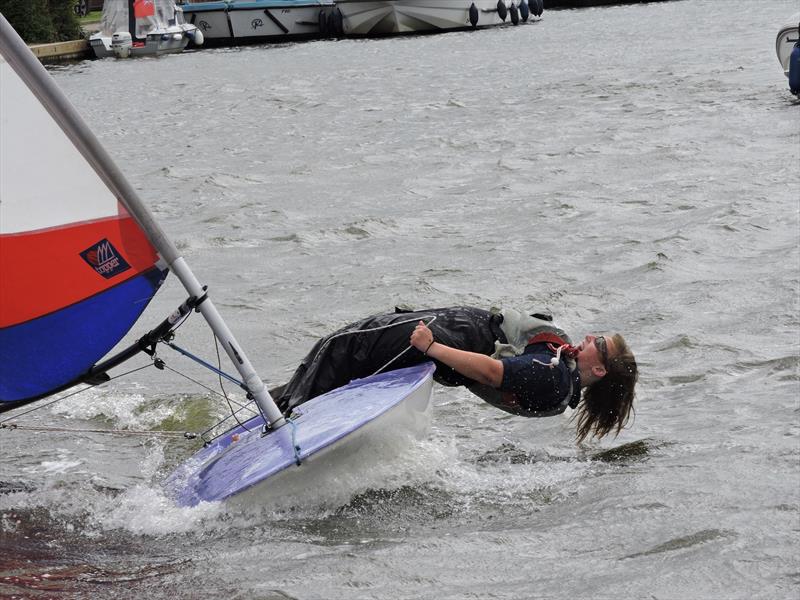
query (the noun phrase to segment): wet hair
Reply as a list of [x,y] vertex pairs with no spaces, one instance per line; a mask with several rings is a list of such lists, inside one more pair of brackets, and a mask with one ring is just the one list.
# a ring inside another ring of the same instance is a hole
[[613,431],[616,436],[628,422],[633,406],[634,390],[638,377],[638,371],[635,358],[621,335],[615,334],[612,339],[616,351],[614,356],[609,358],[605,366],[607,374],[584,390],[582,399],[573,418],[577,419],[576,441],[580,443],[586,438],[601,438]]

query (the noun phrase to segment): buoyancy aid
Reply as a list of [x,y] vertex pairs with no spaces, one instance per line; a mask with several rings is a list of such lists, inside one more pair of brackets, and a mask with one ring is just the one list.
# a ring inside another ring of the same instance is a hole
[[[499,359],[521,355],[534,338],[543,334],[549,334],[547,341],[561,340],[567,344],[571,344],[570,338],[563,330],[552,323],[552,317],[541,313],[525,314],[513,309],[503,309],[501,313],[503,318],[500,327],[507,341],[495,340],[495,351],[491,358]],[[499,390],[488,385],[476,383],[468,385],[468,389],[488,403],[513,414],[531,417],[545,417],[563,413],[572,401],[574,392],[574,378],[570,377],[569,389],[559,404],[551,410],[543,411],[526,410],[515,401],[512,394]],[[577,365],[574,359],[562,355],[562,359],[573,375]],[[578,404],[574,403],[573,409]]]
[[506,337],[507,343],[502,343],[498,340],[495,344],[495,352],[491,357],[498,358],[517,356],[522,354],[532,338],[541,333],[551,333],[562,339],[568,344],[572,343],[570,338],[563,330],[552,323],[552,316],[539,313],[525,314],[513,309],[503,309],[501,313],[503,317],[500,327]]

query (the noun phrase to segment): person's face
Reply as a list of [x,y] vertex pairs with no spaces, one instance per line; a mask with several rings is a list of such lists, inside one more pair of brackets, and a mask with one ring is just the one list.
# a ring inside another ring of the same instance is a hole
[[591,374],[598,378],[604,376],[607,371],[607,366],[609,357],[613,357],[616,351],[613,340],[611,336],[601,336],[587,335],[578,347],[579,351],[577,357],[581,370],[587,374],[591,371]]

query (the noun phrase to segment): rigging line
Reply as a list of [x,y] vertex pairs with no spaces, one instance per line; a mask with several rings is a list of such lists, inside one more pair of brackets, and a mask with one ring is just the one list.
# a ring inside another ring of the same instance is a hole
[[234,411],[230,400],[224,387],[223,380],[222,382],[221,359],[219,349],[219,344],[216,335],[212,334],[214,341],[217,358],[218,370],[218,377],[220,388],[228,404],[229,409],[231,412],[231,416],[234,418],[238,425],[242,427],[245,431],[250,432],[250,430],[239,420]]
[[[206,440],[205,435],[214,430],[233,417],[233,415],[229,415],[216,423],[199,434],[200,437],[207,443],[216,439],[226,434],[236,428],[236,426],[232,426],[223,432],[212,437],[211,440]],[[260,415],[248,407],[244,407],[254,412],[253,416],[249,420]],[[238,413],[245,409],[240,409],[234,412]]]
[[178,324],[174,326],[170,329],[170,333],[174,334],[177,330],[178,329],[184,325],[192,315],[194,311],[195,310],[190,310],[181,320]]
[[[381,372],[401,357],[401,356],[413,348],[409,343],[409,346],[399,353],[393,358],[373,373],[371,375],[376,375]],[[437,318],[434,314],[426,324],[426,326],[430,326]],[[415,321],[418,319],[412,319],[414,320],[409,320],[398,323],[391,325],[399,325],[407,323],[411,321]],[[420,319],[424,321],[424,318]]]
[[[437,318],[436,314],[417,318],[410,319],[371,328],[351,330],[346,331],[330,336],[320,348],[311,362],[313,364],[321,354],[331,341],[340,337],[362,333],[368,333],[387,329],[407,324],[421,321],[425,322],[425,326],[430,326]],[[413,347],[410,345],[371,375],[378,374]],[[430,319],[426,323],[425,319]]]
[[[163,367],[168,370],[190,381],[212,393],[218,396],[223,396],[220,392],[206,385],[199,381],[194,379],[183,373],[172,368],[164,362]],[[250,401],[246,404],[242,404],[234,400],[229,400],[231,402],[239,407],[239,411],[246,409],[253,412],[254,416],[258,414],[258,412],[249,407]]]
[[187,439],[195,439],[198,434],[191,432],[185,432],[146,430],[111,430],[70,428],[20,425],[13,424],[7,425],[0,422],[0,429],[32,431],[49,432],[86,433],[93,433],[115,435],[153,435],[169,437],[183,437]]
[[227,379],[242,389],[247,389],[244,383],[236,379],[230,375],[218,369],[206,361],[178,346],[170,341],[163,342],[169,347],[186,357]]
[[51,406],[56,403],[98,386],[109,382],[119,378],[153,366],[151,362],[150,364],[145,365],[120,374],[110,378],[107,381],[95,384],[89,384],[85,387],[75,391],[65,396],[59,397],[49,402],[35,406],[21,413],[10,416],[0,421],[0,426],[7,422],[24,416],[38,410]]

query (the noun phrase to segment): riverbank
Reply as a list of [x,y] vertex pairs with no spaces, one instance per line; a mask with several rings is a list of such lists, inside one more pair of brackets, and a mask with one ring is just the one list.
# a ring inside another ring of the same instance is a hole
[[100,25],[100,21],[91,21],[81,24],[83,39],[41,44],[33,44],[29,46],[36,57],[42,62],[57,62],[67,60],[74,60],[92,58],[92,53],[88,40],[89,36],[99,30]]
[[42,62],[55,62],[63,60],[69,60],[91,58],[91,50],[87,39],[69,41],[45,44],[35,44],[29,46],[36,57]]

